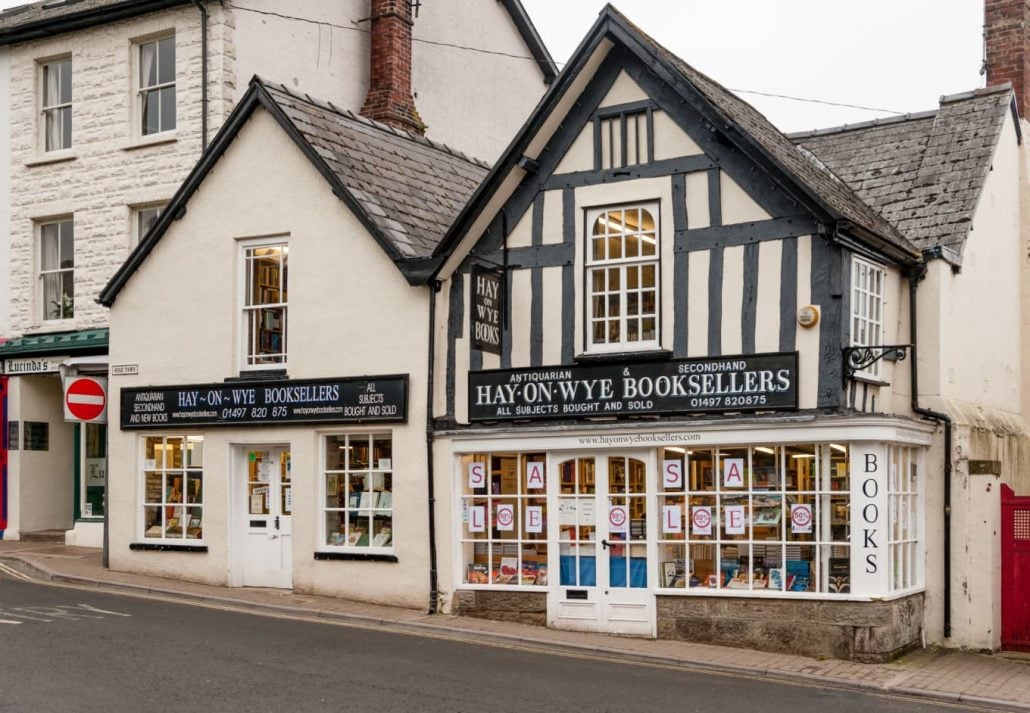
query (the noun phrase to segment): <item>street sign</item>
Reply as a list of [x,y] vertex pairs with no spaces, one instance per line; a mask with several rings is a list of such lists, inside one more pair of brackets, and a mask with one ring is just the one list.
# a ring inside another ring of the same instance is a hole
[[100,423],[107,423],[107,379],[90,377],[69,377],[65,383],[65,421],[72,421]]

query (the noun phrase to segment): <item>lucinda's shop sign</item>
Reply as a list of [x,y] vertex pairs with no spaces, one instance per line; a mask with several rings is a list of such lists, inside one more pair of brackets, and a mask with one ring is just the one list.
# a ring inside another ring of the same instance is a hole
[[469,373],[469,417],[472,421],[519,419],[572,418],[584,416],[614,416],[778,410],[797,409],[797,352],[637,363],[483,371]]

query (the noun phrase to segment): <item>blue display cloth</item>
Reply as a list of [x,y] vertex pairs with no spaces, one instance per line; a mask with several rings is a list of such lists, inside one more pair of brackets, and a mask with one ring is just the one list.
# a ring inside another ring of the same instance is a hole
[[[560,560],[560,586],[596,586],[596,556],[579,556],[578,579],[577,576],[576,557],[572,555],[561,555]],[[647,563],[646,558],[638,557],[629,558],[629,576],[631,588],[647,588]],[[613,557],[609,559],[610,567],[610,587],[626,587],[626,567],[627,559],[623,557]]]

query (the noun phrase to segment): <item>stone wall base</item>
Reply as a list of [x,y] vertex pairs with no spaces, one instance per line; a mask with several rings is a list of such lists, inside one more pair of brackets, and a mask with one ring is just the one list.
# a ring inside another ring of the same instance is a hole
[[662,596],[657,597],[657,629],[659,638],[744,647],[758,650],[870,662],[889,661],[919,645],[923,618],[923,594],[919,594],[891,601],[860,602],[812,600]]
[[547,594],[538,592],[477,591],[456,591],[453,602],[453,609],[456,614],[506,621],[512,621],[543,626],[547,624]]

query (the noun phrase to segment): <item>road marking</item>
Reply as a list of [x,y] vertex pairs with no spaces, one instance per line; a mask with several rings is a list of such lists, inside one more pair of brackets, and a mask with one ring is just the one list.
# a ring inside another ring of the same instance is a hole
[[[335,621],[309,615],[256,611],[240,606],[184,599],[150,592],[111,591],[87,586],[32,579],[0,563],[0,570],[37,585],[102,594],[106,596],[127,597],[231,612],[246,615],[306,622],[316,624],[368,630],[422,638],[450,641],[468,645],[522,651],[568,658],[675,671],[685,671],[728,678],[774,682],[789,687],[852,692],[870,697],[890,699],[940,708],[995,713],[1006,710],[967,702],[952,702],[888,691],[827,683],[802,682],[794,679],[768,674],[716,670],[693,662],[669,663],[634,660],[623,657],[574,651],[559,651],[545,645],[508,643],[485,641],[472,641],[456,633],[414,631],[402,626],[394,626],[378,621],[366,624],[352,621]],[[119,616],[133,616],[118,612],[107,612]],[[0,615],[12,615],[0,610]]]

